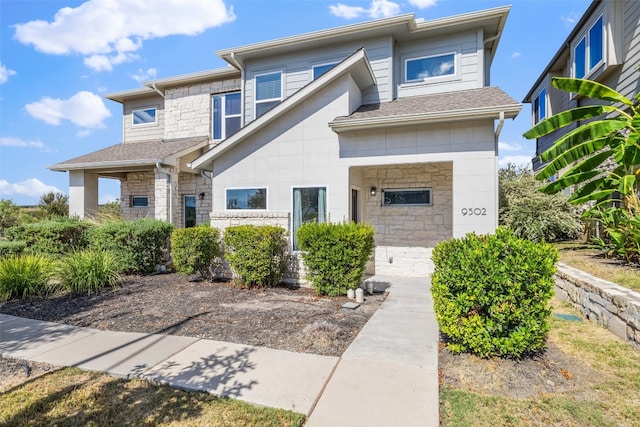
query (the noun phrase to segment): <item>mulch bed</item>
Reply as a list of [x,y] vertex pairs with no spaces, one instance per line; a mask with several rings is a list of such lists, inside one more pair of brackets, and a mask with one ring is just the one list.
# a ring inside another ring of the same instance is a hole
[[386,297],[381,293],[367,296],[364,304],[354,310],[341,308],[347,297],[317,297],[312,289],[281,286],[264,289],[244,289],[235,287],[229,282],[194,281],[188,276],[170,273],[146,276],[128,276],[120,288],[103,290],[91,296],[54,295],[44,299],[16,300],[0,303],[0,313],[103,330],[179,335],[323,355],[340,356]]

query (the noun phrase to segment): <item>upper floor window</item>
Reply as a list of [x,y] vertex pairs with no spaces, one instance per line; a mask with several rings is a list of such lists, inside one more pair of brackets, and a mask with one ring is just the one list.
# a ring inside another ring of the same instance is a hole
[[313,77],[314,81],[316,79],[337,65],[336,63],[331,63],[329,64],[325,64],[314,66],[313,67]]
[[231,92],[233,93],[219,94],[212,96],[213,110],[213,116],[212,120],[213,126],[212,132],[214,141],[226,138],[237,132],[241,126],[241,96],[240,92]]
[[533,106],[534,122],[537,123],[545,119],[547,115],[546,111],[547,107],[546,96],[546,90],[547,89],[543,88],[533,102]]
[[455,68],[455,53],[449,53],[449,54],[416,58],[405,60],[405,79],[407,82],[416,81],[422,81],[426,79],[437,77],[455,75],[456,71]]
[[275,73],[257,75],[255,78],[255,113],[256,118],[267,112],[269,110],[280,103],[282,99],[282,72],[277,72]]
[[157,117],[157,108],[149,108],[147,109],[140,109],[132,111],[132,121],[133,125],[149,124],[156,123]]
[[604,54],[603,33],[603,17],[600,16],[583,37],[579,40],[574,49],[574,77],[579,78],[583,78],[594,69],[602,62]]

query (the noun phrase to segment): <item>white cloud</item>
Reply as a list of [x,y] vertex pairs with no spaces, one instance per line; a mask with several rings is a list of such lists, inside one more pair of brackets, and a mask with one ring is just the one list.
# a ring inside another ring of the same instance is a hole
[[16,71],[9,69],[4,65],[0,62],[0,84],[2,84],[8,81],[9,77],[15,75]]
[[50,192],[56,192],[65,193],[55,187],[45,184],[36,178],[31,178],[29,179],[15,183],[10,183],[4,179],[0,179],[0,195],[7,196],[14,196],[19,195],[33,197],[39,197]]
[[518,58],[522,56],[521,52],[513,52],[511,56],[511,58]]
[[51,152],[52,150],[40,140],[26,140],[16,137],[7,136],[9,137],[0,137],[0,146],[16,147],[21,148],[34,148],[38,149],[43,152]]
[[99,199],[99,204],[103,205],[107,203],[114,202],[119,200],[119,197],[114,196],[110,194],[104,194],[106,195],[102,195]]
[[157,74],[157,69],[155,68],[150,68],[146,70],[146,71],[140,68],[139,68],[137,74],[130,74],[131,77],[139,83],[155,78]]
[[437,4],[437,0],[408,0],[409,4],[416,7],[420,9],[423,9],[434,6]]
[[389,17],[400,13],[401,9],[399,4],[388,0],[372,0],[370,7],[366,8],[355,6],[350,6],[340,3],[334,5],[330,5],[329,8],[330,13],[338,17],[349,19],[353,19],[362,16],[367,16],[371,18],[378,18]]
[[88,91],[82,91],[77,93],[67,100],[45,97],[38,101],[26,105],[25,108],[30,115],[35,118],[54,125],[59,125],[62,120],[67,120],[80,127],[85,128],[102,128],[105,126],[103,122],[106,118],[111,116],[111,114],[104,104],[102,98]]
[[76,131],[76,136],[80,138],[84,138],[90,135],[91,133],[91,131],[87,129],[82,129],[77,132]]
[[498,163],[500,168],[504,168],[509,164],[513,164],[519,167],[531,167],[532,156],[522,155],[515,155],[511,156],[506,156],[500,157]]
[[510,143],[500,141],[498,145],[499,149],[499,151],[518,151],[522,149],[522,145],[515,143],[510,144]]
[[573,26],[577,23],[581,16],[581,14],[574,12],[570,12],[569,14],[565,16],[561,16],[561,21],[565,23],[568,26]]
[[89,0],[74,8],[65,7],[57,11],[52,21],[37,20],[15,25],[15,38],[23,44],[32,45],[40,52],[57,55],[76,54],[85,56],[84,65],[97,71],[109,71],[116,65],[136,59],[138,56],[134,53],[140,49],[143,41],[173,35],[197,35],[208,29],[235,20],[233,8],[226,6],[224,0],[191,0],[187,2],[175,0],[156,0],[151,3],[142,1],[120,0]]

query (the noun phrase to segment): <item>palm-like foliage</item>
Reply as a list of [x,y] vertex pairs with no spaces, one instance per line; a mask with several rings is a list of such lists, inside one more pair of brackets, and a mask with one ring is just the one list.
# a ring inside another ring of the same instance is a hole
[[[549,149],[540,155],[541,160],[547,164],[536,175],[536,179],[541,180],[547,179],[570,166],[568,170],[558,179],[542,188],[543,193],[553,194],[574,185],[581,184],[579,189],[568,200],[574,204],[580,204],[590,201],[595,201],[597,205],[609,202],[617,191],[622,200],[637,190],[640,173],[640,112],[638,105],[640,94],[636,95],[635,102],[625,97],[609,87],[593,81],[582,79],[556,77],[552,79],[552,86],[564,91],[607,103],[607,105],[595,105],[575,108],[562,112],[542,121],[524,134],[524,138],[531,139],[541,137],[573,123],[587,121],[559,138]],[[615,163],[613,170],[604,167],[611,158]]]

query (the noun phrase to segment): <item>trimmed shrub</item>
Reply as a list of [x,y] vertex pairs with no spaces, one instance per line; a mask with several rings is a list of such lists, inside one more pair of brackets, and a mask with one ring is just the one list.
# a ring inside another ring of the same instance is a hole
[[5,258],[11,256],[21,255],[26,247],[26,242],[22,241],[12,241],[0,240],[0,258]]
[[229,263],[234,274],[235,283],[242,286],[258,286],[262,287],[279,283],[286,269],[288,258],[287,251],[288,243],[286,237],[286,230],[276,226],[264,226],[243,225],[226,228],[224,234],[225,258]]
[[59,285],[74,294],[86,294],[90,295],[104,287],[117,287],[121,280],[120,269],[120,263],[116,255],[108,251],[85,250],[71,253],[59,260],[55,270],[55,275],[59,282]]
[[305,223],[299,229],[297,235],[298,242],[307,271],[307,278],[314,287],[319,295],[337,296],[346,294],[347,290],[359,287],[362,281],[367,261],[374,247],[374,228],[367,224],[345,223]]
[[434,249],[432,257],[435,264],[431,288],[436,316],[441,332],[449,339],[448,346],[453,353],[468,352],[485,358],[493,356],[505,356],[520,357],[527,353],[544,348],[547,334],[549,330],[548,319],[550,312],[548,301],[553,295],[555,264],[558,258],[557,252],[550,244],[541,244],[518,238],[510,230],[499,228],[495,234],[487,235],[468,234],[463,238],[438,243]]
[[207,279],[213,279],[213,270],[218,260],[222,255],[222,250],[220,244],[220,234],[218,229],[206,226],[201,226],[188,228],[174,229],[171,236],[171,249],[175,268],[178,273],[187,274],[193,274],[197,272],[203,277]]
[[86,245],[85,233],[92,226],[87,222],[72,218],[62,218],[64,219],[42,221],[34,223],[29,223],[16,226],[7,229],[5,234],[7,239],[13,241],[22,241],[26,242],[25,253],[34,254],[60,255],[74,250],[83,249]]
[[173,224],[154,219],[140,219],[135,221],[125,222],[114,221],[94,227],[88,231],[89,248],[96,250],[113,252],[121,262],[123,273],[140,273],[144,274],[153,272],[157,265],[162,264],[168,258],[171,233],[173,229]]
[[21,255],[5,258],[0,260],[0,301],[4,301],[15,298],[26,298],[34,296],[44,296],[49,290],[48,284],[52,274],[53,261],[49,258],[42,255]]

